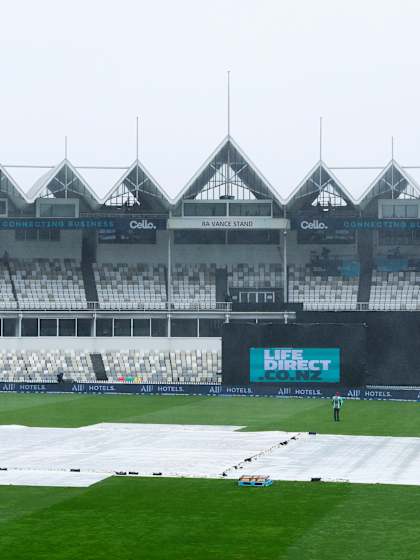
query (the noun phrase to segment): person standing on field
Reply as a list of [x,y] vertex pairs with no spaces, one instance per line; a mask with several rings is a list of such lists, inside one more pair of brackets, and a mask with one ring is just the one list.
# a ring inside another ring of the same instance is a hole
[[343,404],[343,398],[341,397],[339,392],[337,392],[332,398],[333,409],[334,415],[334,421],[340,421],[340,410]]

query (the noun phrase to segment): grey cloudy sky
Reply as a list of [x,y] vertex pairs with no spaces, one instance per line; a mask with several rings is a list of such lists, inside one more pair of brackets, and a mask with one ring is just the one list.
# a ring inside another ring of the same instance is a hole
[[[328,165],[385,165],[390,159],[391,134],[395,136],[395,158],[404,165],[420,164],[420,84],[419,43],[420,5],[417,1],[355,0],[349,1],[311,0],[153,0],[146,1],[62,0],[4,0],[1,4],[0,63],[0,163],[56,164],[63,158],[64,134],[69,136],[69,160],[78,165],[129,165],[135,157],[135,116],[141,119],[141,160],[170,195],[175,196],[226,134],[226,70],[231,69],[232,136],[282,195],[286,197],[318,159],[318,116],[324,117],[324,159]],[[340,174],[347,187],[357,197],[372,173]],[[100,195],[106,193],[115,177],[101,175],[91,179]],[[35,174],[10,170],[26,190]]]

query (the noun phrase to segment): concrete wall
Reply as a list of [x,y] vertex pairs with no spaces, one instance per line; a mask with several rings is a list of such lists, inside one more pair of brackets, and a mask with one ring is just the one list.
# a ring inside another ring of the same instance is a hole
[[96,259],[98,263],[136,263],[163,264],[167,264],[168,238],[168,231],[157,231],[157,244],[103,244],[97,243]]
[[329,244],[322,245],[322,244],[317,245],[309,244],[297,244],[297,231],[289,231],[287,237],[287,252],[288,264],[304,265],[310,262],[310,255],[311,251],[321,252],[323,246],[327,247],[330,251],[330,255],[337,255],[358,258],[357,248],[356,244],[341,244],[337,245]]
[[[281,262],[280,253],[277,245],[196,245],[172,244],[172,263],[188,264],[215,263],[223,266],[233,263],[276,263]],[[153,264],[167,264],[168,256],[168,231],[157,231],[157,243],[153,245],[134,245],[97,244],[97,262],[118,263],[137,263],[141,262]]]
[[0,257],[6,250],[11,258],[29,259],[34,258],[72,258],[77,260],[81,260],[82,242],[82,231],[61,231],[60,242],[36,241],[16,241],[14,230],[0,231]]
[[35,351],[46,350],[66,350],[85,351],[93,353],[109,351],[132,350],[156,350],[160,351],[193,350],[221,351],[221,338],[204,338],[132,337],[99,338],[87,337],[26,337],[24,338],[5,338],[1,339],[0,350],[4,351],[23,350],[31,350]]

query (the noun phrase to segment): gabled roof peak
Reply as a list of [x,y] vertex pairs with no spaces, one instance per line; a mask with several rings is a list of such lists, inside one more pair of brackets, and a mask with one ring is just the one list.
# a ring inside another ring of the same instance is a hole
[[269,182],[231,136],[227,135],[198,170],[175,199],[173,204],[177,205],[182,199],[197,199],[216,200],[223,196],[233,196],[237,199],[272,199],[282,205],[283,201],[280,196]]
[[385,167],[377,176],[366,189],[360,198],[359,203],[362,208],[367,206],[373,199],[389,193],[393,196],[397,193],[396,199],[403,191],[407,195],[410,190],[410,198],[420,198],[420,188],[417,182],[410,176],[408,172],[404,169],[392,158]]

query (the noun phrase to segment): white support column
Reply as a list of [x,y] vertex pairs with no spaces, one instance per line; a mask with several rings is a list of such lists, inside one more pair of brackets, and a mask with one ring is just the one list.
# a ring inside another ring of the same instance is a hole
[[283,230],[283,269],[284,267],[283,274],[283,295],[284,303],[288,303],[288,296],[287,275],[287,230]]
[[167,319],[167,336],[171,338],[171,313],[170,313],[172,306],[172,230],[168,230],[168,244],[167,267],[167,280],[168,284],[167,289],[168,312]]

